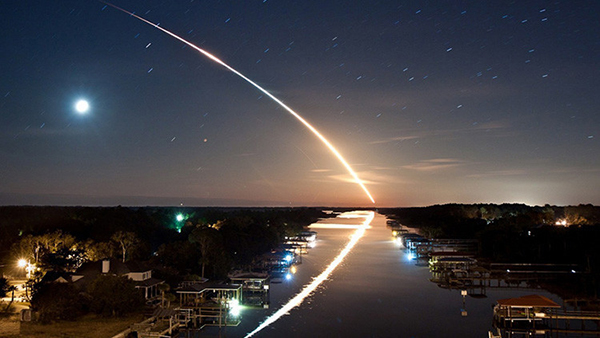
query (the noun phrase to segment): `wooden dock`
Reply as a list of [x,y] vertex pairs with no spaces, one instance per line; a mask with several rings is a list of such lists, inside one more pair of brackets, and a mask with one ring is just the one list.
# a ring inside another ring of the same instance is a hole
[[498,304],[494,308],[494,326],[502,332],[502,337],[542,335],[551,337],[562,333],[575,334],[582,336],[587,335],[595,335],[600,336],[600,311],[566,311],[559,305],[546,297],[538,295],[530,295],[517,298],[498,300]]

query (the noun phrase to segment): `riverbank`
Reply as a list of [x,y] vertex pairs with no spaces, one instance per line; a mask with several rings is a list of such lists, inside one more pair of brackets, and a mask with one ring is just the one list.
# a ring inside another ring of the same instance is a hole
[[[384,216],[377,214],[364,236],[344,261],[321,286],[298,307],[256,335],[256,337],[464,337],[484,337],[492,328],[493,306],[498,299],[510,298],[534,293],[543,295],[561,303],[560,298],[541,289],[531,290],[526,289],[512,290],[497,289],[488,290],[484,298],[463,297],[459,290],[442,289],[429,281],[431,274],[427,267],[417,266],[393,241]],[[272,308],[267,311],[246,310],[241,326],[227,328],[224,332],[229,337],[242,337],[256,327],[268,314],[279,309],[276,304],[293,296],[301,286],[319,273],[321,268],[333,258],[348,240],[353,230],[319,229],[318,246],[304,258],[299,270],[303,273],[291,284],[273,285]]]

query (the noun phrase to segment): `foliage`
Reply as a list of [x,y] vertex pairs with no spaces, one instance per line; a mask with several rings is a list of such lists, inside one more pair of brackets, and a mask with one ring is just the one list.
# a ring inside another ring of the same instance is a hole
[[96,242],[91,239],[88,239],[81,243],[87,261],[96,261],[107,258],[116,258],[117,253],[114,243],[110,242]]
[[[175,280],[173,273],[184,274],[202,274],[203,266],[207,277],[212,279],[226,276],[231,266],[242,267],[251,263],[255,257],[277,246],[285,236],[297,233],[305,226],[324,216],[318,208],[173,208],[163,207],[129,208],[120,207],[100,208],[78,207],[0,207],[0,235],[0,244],[15,243],[10,260],[26,258],[38,267],[61,271],[71,271],[84,262],[108,258],[133,259],[143,261],[151,260],[164,266],[163,275]],[[211,228],[209,237],[201,236],[195,240],[192,234],[199,226]],[[172,228],[178,223],[174,216],[181,213],[186,217],[180,234]],[[8,253],[2,250],[8,246],[0,245],[0,258],[8,260]]]
[[45,271],[71,272],[76,270],[82,264],[87,261],[83,248],[74,246],[71,248],[61,248],[55,251],[49,252],[41,256],[39,264],[41,269]]
[[139,243],[139,240],[135,232],[118,231],[111,236],[111,240],[117,244],[121,248],[122,252],[122,261],[125,263],[128,257],[127,254],[133,247]]
[[25,236],[18,242],[13,245],[13,256],[21,259],[25,259],[37,268],[48,270],[73,271],[85,261],[85,259],[82,248],[76,239],[71,235],[63,232],[59,229],[51,232],[36,236],[30,235]]
[[163,265],[174,269],[181,274],[190,273],[197,271],[199,267],[199,263],[201,255],[197,247],[197,245],[187,240],[181,240],[161,245],[157,252],[157,260]]
[[219,256],[223,255],[224,249],[221,234],[216,228],[204,225],[200,225],[193,230],[189,236],[189,241],[198,244],[200,252],[200,263],[202,267],[201,273],[201,277],[205,278],[205,268],[207,264],[212,263],[219,260]]
[[36,283],[31,301],[31,305],[32,309],[38,312],[41,323],[48,323],[57,320],[74,320],[84,313],[87,301],[75,288],[71,283]]
[[3,298],[7,296],[12,290],[11,291],[11,286],[6,278],[2,277],[1,279],[0,277],[0,298]]
[[[600,237],[600,208],[589,205],[559,207],[547,205],[542,207],[532,207],[521,204],[504,204],[500,205],[486,204],[465,205],[457,204],[449,204],[420,208],[385,209],[383,212],[405,225],[418,228],[425,236],[437,238],[471,238],[480,240],[480,256],[498,262],[547,263],[559,263],[578,264],[588,272],[600,273],[600,251],[595,249]],[[554,225],[563,219],[568,227]]]
[[144,304],[144,298],[140,290],[135,288],[135,282],[125,276],[99,275],[91,284],[88,289],[88,292],[92,298],[90,308],[94,312],[106,316],[121,316],[135,311]]

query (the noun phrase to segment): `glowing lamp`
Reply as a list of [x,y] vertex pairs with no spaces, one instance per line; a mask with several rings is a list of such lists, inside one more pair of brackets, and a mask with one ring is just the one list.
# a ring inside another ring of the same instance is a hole
[[233,299],[228,302],[229,308],[229,312],[232,316],[236,317],[240,315],[241,309],[241,307],[237,299]]

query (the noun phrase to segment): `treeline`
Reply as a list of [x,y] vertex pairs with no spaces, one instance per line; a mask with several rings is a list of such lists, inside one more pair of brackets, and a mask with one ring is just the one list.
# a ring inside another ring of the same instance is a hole
[[[144,298],[133,281],[124,276],[100,275],[87,286],[70,283],[52,283],[53,277],[68,275],[86,263],[109,258],[140,263],[153,270],[153,277],[165,280],[159,287],[162,301],[170,301],[176,298],[172,291],[180,281],[203,277],[215,280],[224,279],[233,268],[248,268],[258,256],[278,246],[287,235],[293,235],[325,215],[317,208],[169,208],[162,207],[134,208],[116,207],[110,208],[68,207],[0,207],[0,266],[5,265],[4,274],[17,273],[28,278],[28,297],[41,322],[57,320],[73,320],[88,312],[109,316],[119,316],[136,311],[144,304]],[[11,294],[13,290],[4,278],[0,278],[0,296]]]
[[143,261],[156,268],[158,276],[164,275],[168,280],[186,275],[204,275],[211,278],[222,278],[231,268],[249,265],[254,257],[277,246],[285,235],[300,231],[305,226],[324,216],[318,208],[215,208],[169,207],[28,207],[0,207],[0,265],[5,265],[5,273],[11,273],[18,259],[23,258],[46,269],[74,270],[85,261],[107,258]]
[[449,204],[418,208],[403,208],[380,210],[404,225],[419,228],[422,234],[431,238],[471,238],[480,240],[480,257],[495,262],[560,263],[579,264],[585,271],[597,274],[600,272],[600,252],[596,247],[600,237],[600,208],[592,205],[566,206],[529,206],[522,204]]

